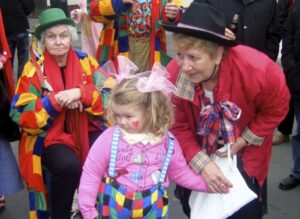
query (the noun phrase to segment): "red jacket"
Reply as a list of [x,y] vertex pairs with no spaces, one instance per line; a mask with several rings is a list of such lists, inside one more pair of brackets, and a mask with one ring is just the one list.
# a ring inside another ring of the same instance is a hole
[[2,18],[2,13],[0,9],[0,53],[5,56],[6,60],[6,63],[4,64],[4,68],[8,83],[8,94],[10,99],[11,99],[13,94],[14,94],[14,78],[13,71],[10,60],[12,56],[10,51],[8,43],[6,38],[5,31]]
[[[240,107],[242,111],[241,118],[236,122],[241,134],[247,127],[250,132],[262,140],[260,145],[250,145],[245,147],[240,153],[246,173],[250,176],[255,176],[261,186],[267,175],[271,153],[272,139],[273,131],[285,116],[288,110],[290,95],[286,85],[284,75],[281,68],[264,54],[247,46],[238,46],[229,49],[227,56],[222,61],[220,67],[219,81],[213,92],[215,102],[228,100],[234,103]],[[199,89],[195,89],[195,94],[192,101],[175,96],[173,98],[176,108],[176,120],[172,130],[181,145],[186,161],[190,162],[201,149],[196,140],[195,123],[198,119],[198,115],[200,114],[201,104],[199,100],[199,93]],[[167,69],[171,75],[172,82],[175,83],[179,72],[175,59],[168,64]]]

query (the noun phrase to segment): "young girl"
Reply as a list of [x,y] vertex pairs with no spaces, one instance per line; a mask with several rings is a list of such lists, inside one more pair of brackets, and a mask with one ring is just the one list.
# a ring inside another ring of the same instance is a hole
[[[134,77],[121,75],[117,85],[111,95],[111,101],[108,112],[110,121],[115,125],[109,128],[96,140],[89,153],[83,169],[79,190],[79,207],[84,219],[93,219],[97,217],[99,212],[99,218],[168,218],[168,198],[166,188],[169,183],[169,179],[187,188],[194,190],[208,192],[207,187],[202,178],[191,170],[185,161],[177,141],[171,133],[167,131],[174,121],[173,109],[168,96],[175,88],[162,74],[167,74],[159,67],[155,65],[149,77]],[[98,193],[98,209],[95,208]],[[227,188],[223,188],[225,193]]]

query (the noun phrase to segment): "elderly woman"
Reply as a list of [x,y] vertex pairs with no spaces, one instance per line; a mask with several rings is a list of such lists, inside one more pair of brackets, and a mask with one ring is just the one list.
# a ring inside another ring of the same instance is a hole
[[22,176],[26,183],[29,191],[30,209],[30,218],[48,218],[48,203],[51,210],[51,219],[65,219],[70,218],[70,213],[74,192],[78,185],[81,172],[81,165],[84,161],[92,141],[98,136],[101,130],[101,117],[104,111],[103,102],[107,89],[105,84],[109,81],[98,71],[98,63],[90,56],[82,52],[76,51],[72,48],[72,43],[76,38],[77,34],[74,23],[71,19],[66,17],[62,9],[52,8],[42,12],[38,19],[39,23],[34,33],[39,42],[33,41],[31,52],[31,59],[26,64],[18,83],[12,103],[11,117],[23,129],[19,148],[20,168]]
[[[224,144],[231,143],[230,151],[231,155],[238,154],[238,167],[249,188],[257,194],[258,198],[243,207],[229,218],[262,218],[264,204],[266,200],[266,181],[271,154],[272,136],[274,130],[286,114],[290,97],[281,68],[264,54],[249,47],[238,45],[236,41],[225,37],[225,19],[223,14],[211,6],[194,2],[190,5],[177,25],[169,23],[163,23],[164,28],[174,33],[173,37],[174,45],[177,55],[175,59],[168,64],[167,69],[171,74],[173,80],[178,89],[173,99],[176,109],[176,121],[172,131],[177,138],[183,150],[186,160],[195,171],[202,175],[212,191],[220,190],[224,184],[230,184],[211,157],[215,154],[222,157],[228,156],[226,152],[222,153],[215,151]],[[189,194],[185,189],[177,189],[177,194],[181,199],[185,212],[189,214],[188,202]],[[223,116],[233,114],[236,109],[241,110],[240,118],[234,122],[234,118]],[[227,125],[223,128],[224,121]],[[209,113],[208,109],[213,109]]]

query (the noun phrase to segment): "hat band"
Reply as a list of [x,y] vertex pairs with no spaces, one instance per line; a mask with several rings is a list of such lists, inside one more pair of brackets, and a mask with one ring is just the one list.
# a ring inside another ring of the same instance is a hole
[[215,35],[224,39],[228,39],[223,35],[218,33],[202,28],[201,28],[194,26],[186,24],[180,23],[179,24],[178,22],[177,27],[186,28],[187,28],[200,31],[209,33]]

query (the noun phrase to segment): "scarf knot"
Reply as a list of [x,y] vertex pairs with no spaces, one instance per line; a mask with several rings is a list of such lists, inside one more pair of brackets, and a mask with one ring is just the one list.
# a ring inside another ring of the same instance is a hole
[[206,148],[208,154],[214,153],[216,151],[218,143],[218,138],[220,134],[225,144],[230,143],[234,143],[236,140],[236,126],[235,121],[238,120],[241,114],[241,109],[235,104],[229,101],[224,101],[222,102],[217,102],[210,104],[208,104],[201,110],[197,133],[202,136],[201,144],[203,148]]

